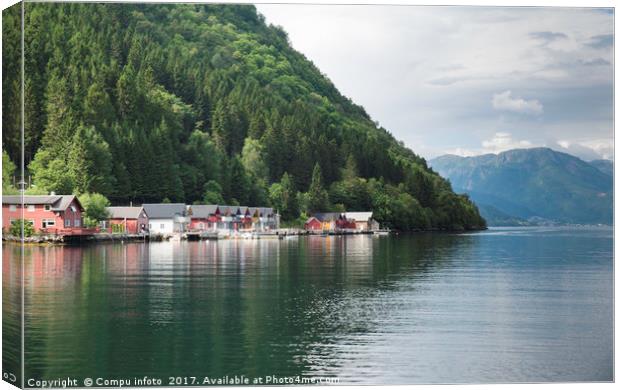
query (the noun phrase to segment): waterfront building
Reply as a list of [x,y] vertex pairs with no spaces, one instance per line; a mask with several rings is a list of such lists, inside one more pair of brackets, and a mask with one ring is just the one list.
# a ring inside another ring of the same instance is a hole
[[324,231],[335,231],[347,229],[353,229],[355,225],[350,225],[346,219],[343,213],[335,212],[327,212],[323,213],[316,213],[306,221],[305,226],[305,230]]
[[367,212],[348,212],[344,213],[344,218],[352,224],[354,229],[358,231],[370,231],[379,230],[379,223],[373,219],[373,211]]
[[53,194],[47,195],[23,195],[23,204],[21,195],[10,195],[2,197],[3,202],[2,225],[4,230],[8,230],[14,220],[23,219],[31,223],[35,232],[41,233],[60,234],[68,235],[75,234],[82,234],[84,231],[82,217],[83,208],[78,199],[75,195],[57,195]]
[[104,227],[109,229],[113,232],[134,234],[141,233],[148,231],[148,227],[149,219],[143,207],[106,207],[109,215]]
[[143,207],[148,217],[149,232],[152,234],[164,234],[181,233],[185,231],[186,227],[189,223],[190,219],[187,215],[186,205],[182,203],[160,203],[152,204],[143,204]]
[[315,213],[314,215],[307,219],[304,225],[305,230],[312,231],[326,231],[331,232],[342,231],[340,232],[353,231],[373,231],[379,229],[379,223],[372,218],[373,214],[372,212],[347,212],[343,213],[337,212],[327,212],[325,213]]
[[321,221],[312,215],[311,217],[307,219],[304,225],[304,229],[306,230],[313,231],[322,231],[323,229],[323,225]]
[[253,214],[257,215],[257,220],[258,221],[254,222],[254,217],[252,217],[253,222],[251,227],[255,230],[260,231],[267,231],[277,229],[279,229],[280,219],[280,215],[271,208],[259,207]]
[[190,219],[189,230],[194,231],[213,231],[217,230],[217,225],[221,218],[219,208],[217,205],[192,205],[188,207],[188,215]]

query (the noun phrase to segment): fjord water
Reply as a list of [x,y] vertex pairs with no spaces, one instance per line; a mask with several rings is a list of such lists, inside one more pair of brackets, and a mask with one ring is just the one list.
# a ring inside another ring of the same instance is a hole
[[[412,383],[460,383],[578,381],[613,381],[612,299],[613,287],[612,228],[506,228],[468,234],[412,234],[393,236],[300,237],[295,239],[103,244],[80,246],[30,246],[25,248],[25,377],[124,378],[151,376],[167,381],[169,376],[337,376],[341,383],[397,384]],[[17,265],[18,259],[11,244],[3,245],[4,262]],[[5,313],[13,301],[4,304]]]

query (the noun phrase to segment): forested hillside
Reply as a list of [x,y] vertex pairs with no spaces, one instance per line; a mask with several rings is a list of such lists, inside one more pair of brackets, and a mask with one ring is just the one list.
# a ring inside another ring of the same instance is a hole
[[[103,193],[115,204],[168,201],[271,205],[279,210],[285,220],[295,220],[301,213],[322,210],[374,210],[378,220],[399,229],[470,228],[485,226],[476,207],[467,197],[453,193],[449,183],[427,168],[426,162],[374,123],[364,110],[342,95],[310,61],[290,47],[285,31],[267,24],[251,5],[175,5],[26,3],[25,164],[35,186],[29,192],[54,190],[58,193]],[[3,148],[16,165],[19,160],[19,39],[8,39],[19,30],[19,9],[16,5],[3,13],[3,108]]]

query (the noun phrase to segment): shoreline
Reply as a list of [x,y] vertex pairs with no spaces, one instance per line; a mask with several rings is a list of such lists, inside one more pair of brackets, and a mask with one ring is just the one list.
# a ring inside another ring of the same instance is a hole
[[394,231],[383,230],[373,231],[313,231],[298,229],[282,229],[270,232],[190,232],[152,235],[146,234],[111,233],[97,233],[90,235],[75,236],[65,235],[36,235],[24,238],[3,234],[1,238],[3,242],[21,243],[27,245],[57,245],[78,244],[126,242],[152,242],[175,241],[236,240],[283,239],[304,236],[324,237],[335,236],[397,236],[401,234],[456,233],[487,231],[489,227],[472,229],[430,229],[426,230]]

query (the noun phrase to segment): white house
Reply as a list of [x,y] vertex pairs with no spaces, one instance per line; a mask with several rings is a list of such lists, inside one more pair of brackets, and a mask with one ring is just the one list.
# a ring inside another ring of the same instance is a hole
[[189,219],[186,215],[186,208],[185,204],[179,203],[160,203],[156,204],[143,204],[144,211],[145,211],[149,218],[149,230],[150,234],[168,234],[184,232]]

